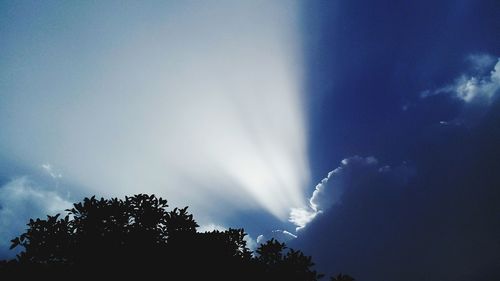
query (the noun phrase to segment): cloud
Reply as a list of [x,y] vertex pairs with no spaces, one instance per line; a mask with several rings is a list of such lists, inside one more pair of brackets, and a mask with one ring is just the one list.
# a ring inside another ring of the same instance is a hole
[[254,239],[248,234],[244,237],[244,239],[242,240],[246,241],[246,244],[248,248],[252,251],[254,251],[256,250],[258,246],[258,242]]
[[257,237],[256,242],[260,244],[265,242],[266,240],[265,236],[262,234],[261,234]]
[[296,225],[297,226],[296,231],[300,230],[301,229],[306,226],[309,222],[313,220],[319,212],[315,211],[312,207],[310,208],[292,208],[290,212],[290,214],[289,221]]
[[197,229],[197,232],[203,233],[204,232],[211,232],[216,230],[219,231],[223,231],[227,230],[227,228],[221,225],[211,223],[209,224],[200,225]]
[[305,208],[293,208],[290,213],[289,221],[293,223],[297,226],[297,230],[303,229],[306,225],[312,221],[320,214],[337,204],[342,204],[342,196],[346,189],[364,178],[356,179],[360,173],[368,174],[379,173],[390,173],[392,178],[405,181],[414,174],[414,169],[412,169],[405,164],[396,168],[392,168],[387,165],[380,167],[377,159],[372,156],[366,157],[354,156],[341,160],[341,165],[332,171],[328,173],[327,177],[317,184],[309,200],[309,206]]
[[[458,281],[474,279],[483,281],[499,279],[498,263],[500,252],[498,219],[500,212],[500,194],[498,190],[500,162],[500,151],[499,110],[490,110],[480,124],[472,128],[443,126],[434,126],[431,135],[414,135],[419,146],[411,155],[411,164],[405,163],[398,166],[390,166],[379,164],[368,164],[365,157],[340,165],[343,169],[329,177],[318,196],[326,196],[329,200],[319,201],[317,210],[322,210],[298,232],[298,238],[292,241],[290,246],[300,248],[308,254],[313,256],[319,270],[329,275],[341,272],[347,272],[358,279],[379,281],[388,280],[431,280]],[[342,191],[340,198],[331,191],[339,187]],[[310,213],[315,211],[309,206]],[[334,181],[338,177],[343,181]],[[498,104],[493,109],[499,109]]]
[[286,244],[293,240],[297,238],[297,235],[294,234],[286,230],[284,230],[276,229],[258,236],[256,242],[257,244],[261,244],[266,243],[269,239],[274,239]]
[[454,83],[435,90],[426,90],[421,93],[421,98],[426,98],[430,96],[441,94],[449,94],[467,104],[476,104],[489,105],[497,97],[500,87],[500,58],[496,58],[488,55],[472,55],[467,58],[472,63],[472,68],[475,72],[473,75],[469,74],[464,74],[457,78]]
[[500,86],[500,59],[493,69],[489,77],[461,77],[456,83],[454,88],[456,94],[458,98],[462,99],[465,103],[476,102],[483,102],[489,104],[494,98],[497,93]]
[[470,62],[473,69],[474,70],[480,74],[484,74],[485,71],[487,71],[496,64],[498,59],[494,56],[487,54],[481,53],[483,54],[472,54],[467,57],[467,60]]
[[26,224],[30,218],[43,218],[47,215],[53,215],[57,213],[61,213],[72,205],[69,201],[54,191],[46,189],[38,185],[27,177],[20,177],[10,181],[0,188],[0,258],[12,257],[16,251],[9,251],[10,244],[10,240],[22,233],[26,227]]
[[378,160],[372,156],[364,158],[359,156],[355,156],[341,160],[341,166],[328,173],[328,176],[322,180],[320,184],[317,185],[309,201],[312,209],[317,212],[320,212],[330,207],[335,204],[340,202],[344,186],[345,177],[348,175],[349,171],[345,171],[353,167],[361,167],[377,165]]
[[47,163],[43,164],[42,163],[41,167],[50,177],[54,179],[58,179],[62,178],[62,174],[55,171],[51,164]]

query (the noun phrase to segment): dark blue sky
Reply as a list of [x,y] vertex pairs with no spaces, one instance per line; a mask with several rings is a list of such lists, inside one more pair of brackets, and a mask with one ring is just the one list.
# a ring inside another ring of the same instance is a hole
[[[339,202],[326,209],[301,231],[293,243],[315,257],[320,267],[330,273],[347,272],[362,280],[492,280],[500,278],[500,157],[500,108],[498,98],[484,103],[460,99],[460,84],[473,77],[486,83],[494,74],[500,52],[500,3],[496,1],[326,1],[305,4],[306,22],[304,26],[306,56],[308,60],[307,90],[309,101],[311,139],[310,154],[314,178],[319,180],[343,159],[358,155],[375,157],[379,163],[365,166],[358,164],[344,165],[345,179],[335,185],[345,187]],[[380,173],[383,165],[391,165],[391,173]],[[491,88],[493,98],[497,97],[498,85]],[[491,60],[484,58],[485,64],[481,67],[480,56],[491,56]],[[397,167],[411,167],[411,174],[402,169]]]
[[8,239],[23,229],[26,218],[58,212],[87,195],[120,196],[141,192],[156,193],[167,198],[173,207],[188,205],[204,229],[243,227],[251,234],[250,244],[276,235],[313,256],[321,273],[348,273],[358,280],[388,281],[405,280],[500,280],[500,4],[497,0],[457,1],[332,1],[172,2],[0,2],[0,248],[0,257],[8,257]]
[[[497,1],[402,1],[398,4],[388,1],[329,1],[305,4],[306,22],[304,26],[305,50],[308,61],[307,91],[309,99],[310,125],[314,140],[311,144],[312,165],[320,178],[343,157],[355,154],[366,155],[376,153],[389,160],[404,160],[407,156],[400,146],[408,145],[422,126],[450,119],[457,113],[451,99],[442,101],[442,106],[422,108],[417,113],[413,107],[425,107],[419,104],[419,95],[423,90],[437,88],[450,83],[469,68],[467,57],[473,54],[489,54],[497,57],[500,46],[500,39],[496,36],[500,23]],[[401,110],[404,105],[409,106],[409,111]]]

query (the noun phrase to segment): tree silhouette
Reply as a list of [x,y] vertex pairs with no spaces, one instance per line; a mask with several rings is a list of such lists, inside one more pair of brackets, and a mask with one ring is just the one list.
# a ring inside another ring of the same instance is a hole
[[341,273],[334,277],[331,277],[330,281],[355,281],[355,279],[348,275],[343,274],[345,275],[341,274]]
[[[310,256],[305,256],[302,252],[287,248],[285,244],[273,239],[262,245],[253,253],[248,249],[245,239],[246,234],[243,229],[230,229],[225,231],[195,232],[198,225],[186,207],[167,211],[167,200],[151,195],[139,194],[131,197],[106,199],[86,198],[69,209],[63,218],[60,214],[42,219],[30,220],[26,232],[13,239],[11,248],[22,247],[23,249],[13,261],[0,261],[0,276],[13,274],[17,277],[62,277],[75,273],[81,276],[93,277],[97,274],[113,278],[148,277],[164,277],[164,279],[183,280],[290,280],[316,281],[323,276],[312,269],[314,265]],[[345,281],[354,279],[331,279]]]
[[289,249],[289,251],[285,252],[287,248],[285,244],[273,239],[271,239],[257,249],[257,260],[261,265],[266,277],[269,277],[273,280],[317,280],[324,276],[311,269],[314,265],[310,256],[306,256],[300,251]]

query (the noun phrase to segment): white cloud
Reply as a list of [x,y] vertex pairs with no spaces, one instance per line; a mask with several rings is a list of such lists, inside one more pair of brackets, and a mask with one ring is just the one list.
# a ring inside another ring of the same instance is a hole
[[367,157],[353,156],[342,160],[340,166],[328,173],[327,177],[322,180],[316,187],[309,200],[309,206],[301,208],[293,208],[290,213],[289,220],[297,226],[296,230],[299,231],[312,221],[319,215],[336,204],[342,204],[342,196],[346,188],[352,188],[358,181],[371,174],[383,173],[390,175],[392,179],[405,185],[409,179],[415,175],[415,170],[404,163],[400,166],[394,168],[388,165],[380,166],[378,160],[372,156]]
[[500,70],[500,60],[499,62],[491,73],[490,77],[483,78],[481,77],[462,77],[456,82],[455,86],[455,90],[457,97],[468,103],[471,102],[479,102],[490,103],[500,87],[500,82],[499,75],[498,71]]
[[51,178],[56,179],[62,178],[62,174],[55,171],[51,164],[47,163],[43,164],[42,163],[41,167]]
[[224,231],[228,229],[224,226],[216,224],[211,223],[209,224],[200,225],[197,229],[197,232],[203,233],[204,232],[209,232],[217,230],[218,231]]
[[309,206],[305,208],[295,208],[291,209],[289,220],[297,226],[297,230],[302,229],[318,215],[335,204],[340,203],[342,194],[346,185],[345,180],[348,180],[349,173],[349,169],[354,166],[374,166],[378,164],[378,160],[371,156],[367,157],[353,156],[342,160],[340,166],[328,173],[327,177],[321,180],[320,184],[317,184],[309,201]]
[[256,250],[258,246],[258,242],[254,239],[248,234],[244,237],[244,239],[242,240],[246,241],[247,246],[251,251],[255,251]]
[[314,209],[310,208],[292,208],[290,212],[290,214],[289,221],[296,225],[298,230],[302,228],[315,218],[319,211],[315,211]]
[[297,235],[294,234],[286,230],[276,229],[258,236],[256,242],[258,244],[262,244],[267,242],[268,240],[273,239],[277,240],[283,243],[287,243],[291,241],[292,240],[297,238]]
[[260,244],[265,242],[265,236],[262,234],[258,236],[256,240],[257,243]]
[[285,230],[282,231],[283,234],[288,236],[292,238],[297,238],[297,235],[296,235]]
[[478,104],[489,105],[496,97],[500,89],[500,58],[496,58],[486,55],[476,55],[468,57],[477,73],[471,75],[464,74],[457,78],[453,84],[447,85],[436,90],[426,90],[422,92],[420,96],[424,98],[435,95],[442,94],[450,94],[468,104]]
[[0,188],[0,258],[14,255],[15,251],[8,251],[10,244],[10,240],[24,231],[30,218],[45,218],[46,215],[53,215],[57,213],[61,213],[66,209],[72,207],[71,203],[54,191],[44,189],[32,181],[27,177],[22,177],[12,180]]

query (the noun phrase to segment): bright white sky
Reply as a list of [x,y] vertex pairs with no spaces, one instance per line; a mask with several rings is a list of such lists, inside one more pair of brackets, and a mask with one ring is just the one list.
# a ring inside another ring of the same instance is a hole
[[[302,66],[298,5],[295,1],[250,1],[244,4],[238,1],[182,2],[148,5],[102,2],[20,4],[11,9],[0,26],[4,42],[0,56],[2,66],[0,70],[0,148],[5,158],[15,159],[23,165],[35,169],[47,164],[57,173],[62,175],[58,188],[71,193],[120,196],[138,193],[153,193],[166,197],[173,206],[189,205],[199,220],[213,221],[213,216],[221,217],[229,211],[264,210],[282,220],[287,220],[290,208],[303,206],[309,175],[305,118],[302,100],[301,70]],[[71,186],[79,186],[79,191],[71,190]]]

